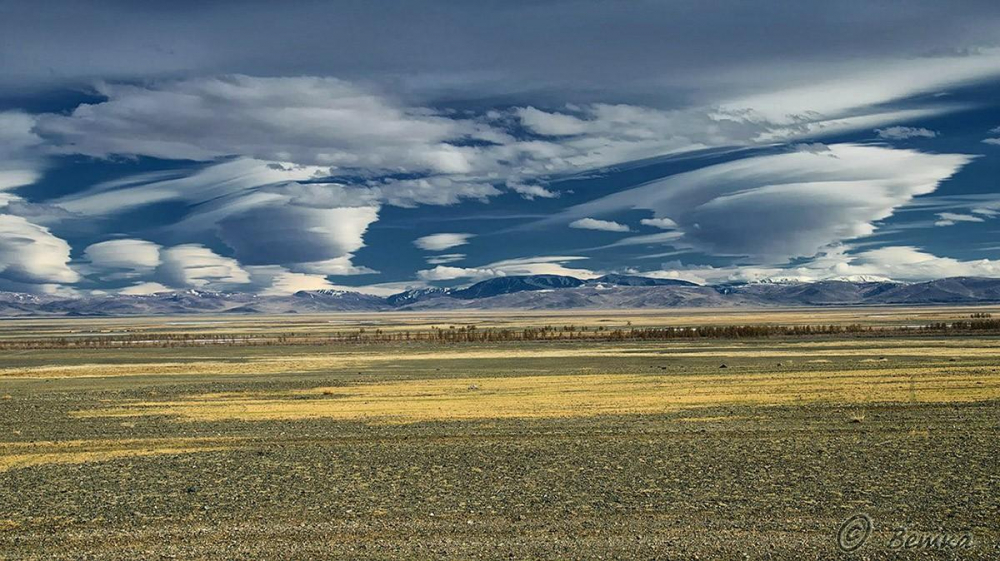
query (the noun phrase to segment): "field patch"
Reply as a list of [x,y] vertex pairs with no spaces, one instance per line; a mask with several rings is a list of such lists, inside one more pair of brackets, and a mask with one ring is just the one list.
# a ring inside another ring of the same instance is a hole
[[239,439],[229,438],[194,438],[137,439],[52,441],[21,443],[14,442],[0,443],[0,472],[8,470],[51,464],[78,464],[87,462],[113,460],[119,458],[212,451],[233,448],[238,444]]
[[256,393],[244,392],[204,393],[167,401],[136,401],[110,404],[104,408],[76,411],[74,417],[172,416],[189,421],[239,420],[246,421],[324,418],[383,423],[519,418],[545,418],[664,413],[686,408],[728,405],[778,405],[823,402],[850,404],[893,402],[967,402],[1000,399],[1000,377],[985,368],[958,367],[946,369],[926,368],[875,369],[815,372],[803,371],[759,374],[745,373],[694,375],[597,374],[426,379],[377,382],[290,392]]
[[[155,376],[267,375],[307,372],[346,371],[375,368],[392,368],[405,363],[430,367],[439,362],[446,369],[451,361],[480,361],[484,363],[525,359],[551,360],[592,358],[605,364],[612,359],[647,359],[680,360],[689,358],[748,359],[784,359],[809,360],[817,364],[837,358],[860,362],[871,362],[887,357],[920,357],[924,359],[991,359],[1000,353],[1000,341],[967,339],[961,341],[937,340],[878,341],[877,347],[869,341],[852,341],[799,343],[776,341],[767,345],[697,340],[624,345],[576,343],[552,344],[516,344],[490,348],[472,346],[408,347],[404,345],[362,351],[338,349],[334,351],[317,352],[312,350],[293,349],[287,354],[259,354],[231,360],[208,360],[200,355],[189,360],[139,361],[126,362],[90,361],[0,368],[0,378],[20,379],[110,378],[115,377]],[[81,350],[72,358],[87,357]]]

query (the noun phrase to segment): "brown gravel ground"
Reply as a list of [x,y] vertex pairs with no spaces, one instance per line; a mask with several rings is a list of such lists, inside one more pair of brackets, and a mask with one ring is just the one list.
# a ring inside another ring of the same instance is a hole
[[[842,403],[833,398],[769,406],[721,404],[654,414],[423,421],[403,424],[328,419],[182,420],[171,416],[81,417],[73,413],[131,401],[172,400],[214,392],[265,392],[299,400],[303,391],[388,380],[588,373],[682,375],[718,373],[719,357],[666,359],[647,351],[634,357],[502,359],[407,363],[403,355],[393,371],[359,372],[354,367],[301,373],[120,376],[88,379],[24,377],[0,382],[0,559],[704,559],[1000,559],[1000,403],[991,400],[949,403],[945,395],[926,402],[918,391],[906,402]],[[896,551],[888,547],[895,529],[973,536],[969,550]],[[889,355],[885,368],[978,368],[993,378],[1000,357],[976,351],[959,358],[929,358]],[[862,357],[845,341],[843,355],[825,353],[823,363],[807,363],[810,348],[798,341],[796,367],[835,371],[875,368],[863,358],[881,359],[877,347]],[[839,524],[857,512],[869,514],[875,527],[866,544],[851,554],[837,550]],[[773,357],[742,356],[727,360],[727,373],[775,371]],[[31,359],[37,364],[70,360],[55,354]],[[763,341],[742,344],[779,349],[783,342]],[[0,357],[0,367],[15,365],[25,357]],[[109,357],[96,351],[85,359],[98,365]],[[279,348],[245,352],[279,354]]]

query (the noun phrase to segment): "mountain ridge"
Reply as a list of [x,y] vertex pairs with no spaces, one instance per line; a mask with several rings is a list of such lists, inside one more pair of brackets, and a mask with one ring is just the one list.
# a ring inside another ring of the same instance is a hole
[[211,313],[263,314],[343,312],[521,309],[528,310],[672,308],[685,307],[758,307],[973,304],[1000,303],[1000,279],[981,277],[952,277],[916,283],[871,279],[741,283],[720,285],[702,285],[674,279],[660,279],[635,275],[607,275],[593,279],[554,275],[522,275],[487,279],[463,288],[429,288],[408,290],[385,297],[344,290],[301,291],[288,295],[261,295],[249,293],[190,290],[143,295],[99,295],[76,298],[8,292],[0,292],[0,316],[11,317],[48,316],[100,316]]

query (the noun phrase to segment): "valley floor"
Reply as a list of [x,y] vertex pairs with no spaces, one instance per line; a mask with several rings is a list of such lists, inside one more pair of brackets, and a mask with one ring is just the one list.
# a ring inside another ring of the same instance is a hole
[[[562,341],[442,344],[248,345],[8,349],[0,352],[0,559],[837,559],[997,559],[1000,553],[1000,336],[981,334],[961,336],[828,336],[660,341]],[[551,315],[370,318],[336,316],[264,320],[148,318],[98,324],[90,320],[11,321],[0,326],[0,340],[39,341],[106,330],[156,332],[298,331],[303,320],[337,329],[383,320],[382,329],[429,329],[443,324],[540,325],[552,322]],[[968,318],[969,309],[921,309],[764,312],[736,322],[897,325]],[[725,324],[726,317],[670,314],[575,315],[575,322],[613,326]],[[942,551],[895,548],[901,528],[907,536],[971,537],[970,548]],[[852,554],[838,550],[838,533],[844,521],[863,513],[874,523],[867,541]]]

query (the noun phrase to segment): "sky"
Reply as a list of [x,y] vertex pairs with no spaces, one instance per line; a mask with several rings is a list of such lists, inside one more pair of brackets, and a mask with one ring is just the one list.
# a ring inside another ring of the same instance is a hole
[[198,289],[280,295],[302,290],[343,289],[386,295],[410,288],[465,285],[489,278],[525,274],[561,274],[585,278],[621,272],[713,284],[778,279],[803,280],[877,278],[916,281],[953,276],[1000,276],[1000,5],[995,2],[749,2],[532,0],[461,2],[418,0],[291,2],[170,2],[116,1],[24,3],[0,0],[0,290],[70,297]]

